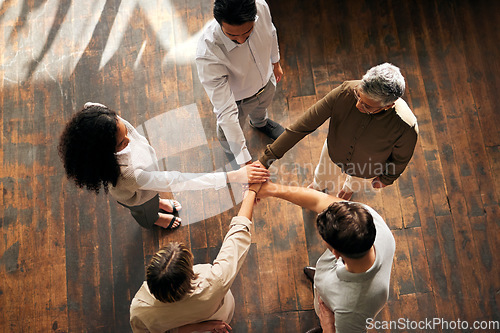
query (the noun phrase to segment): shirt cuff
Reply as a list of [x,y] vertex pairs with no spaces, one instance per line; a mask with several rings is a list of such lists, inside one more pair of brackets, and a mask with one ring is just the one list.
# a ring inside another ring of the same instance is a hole
[[272,163],[278,159],[278,158],[272,151],[270,147],[272,145],[267,145],[263,155],[259,158],[259,160],[263,166],[264,165],[267,168],[269,168]]
[[230,222],[230,227],[237,225],[242,225],[246,226],[249,231],[252,225],[252,221],[247,218],[243,216],[235,216],[234,218],[233,216],[231,223]]
[[227,186],[226,175],[226,173],[224,172],[218,172],[214,174],[215,178],[215,190],[218,190]]
[[251,156],[247,148],[244,148],[235,158],[237,164],[242,165],[246,163],[251,160]]

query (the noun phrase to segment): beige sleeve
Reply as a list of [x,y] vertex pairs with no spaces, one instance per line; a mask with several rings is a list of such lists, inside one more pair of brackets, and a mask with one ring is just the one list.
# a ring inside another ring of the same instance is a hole
[[218,255],[213,264],[212,269],[212,273],[221,279],[224,286],[228,291],[232,284],[247,255],[251,242],[251,235],[250,230],[252,223],[248,218],[241,216],[237,216],[232,219],[231,223],[231,227],[225,237]]

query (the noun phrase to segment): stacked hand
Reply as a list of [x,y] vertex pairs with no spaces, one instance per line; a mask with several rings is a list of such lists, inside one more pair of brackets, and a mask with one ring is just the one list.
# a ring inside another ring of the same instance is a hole
[[257,183],[262,183],[268,180],[271,173],[257,161],[253,163],[245,165],[236,171],[232,171],[228,173],[228,178],[230,182],[243,183],[250,183],[248,184]]
[[257,203],[263,198],[271,197],[272,195],[276,193],[277,189],[277,185],[268,180],[267,182],[261,183],[250,184],[248,190],[254,191],[257,193],[256,202]]
[[257,198],[257,199],[261,200],[260,199],[272,196],[275,191],[276,191],[276,186],[278,186],[270,181],[267,181],[267,182],[260,184],[258,193]]
[[[276,185],[269,181],[270,174],[269,170],[262,165],[259,160],[254,162],[243,165],[239,170],[228,173],[229,181],[243,183],[243,191],[246,197],[247,191],[252,191],[256,193],[256,202],[259,202],[261,198],[270,196],[273,190]],[[265,189],[263,193],[261,189]],[[230,173],[234,173],[233,175]]]

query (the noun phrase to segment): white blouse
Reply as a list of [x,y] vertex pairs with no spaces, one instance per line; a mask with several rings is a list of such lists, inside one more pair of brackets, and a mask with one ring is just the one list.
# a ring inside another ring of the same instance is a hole
[[226,186],[226,176],[224,172],[210,173],[183,173],[176,171],[161,171],[159,167],[156,154],[154,148],[150,145],[145,137],[140,134],[130,123],[123,119],[119,118],[125,125],[127,129],[130,141],[127,147],[116,154],[120,168],[121,174],[118,179],[116,186],[110,188],[110,194],[118,201],[128,206],[135,206],[143,204],[152,198],[159,192],[174,192],[192,190],[213,189],[217,190]]

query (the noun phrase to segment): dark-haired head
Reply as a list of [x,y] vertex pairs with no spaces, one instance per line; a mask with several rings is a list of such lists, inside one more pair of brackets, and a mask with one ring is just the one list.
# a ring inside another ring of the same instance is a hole
[[115,186],[120,174],[120,169],[115,155],[117,143],[118,118],[115,112],[100,104],[92,104],[84,109],[76,113],[67,124],[60,138],[59,145],[59,154],[63,162],[66,173],[69,179],[72,179],[80,188],[85,187],[89,190],[98,193],[102,185],[106,193],[108,190],[108,184]]
[[187,294],[193,290],[192,281],[197,276],[193,270],[193,255],[185,245],[181,243],[174,242],[161,249],[153,256],[147,269],[146,280],[150,291],[156,299],[162,302],[172,303],[181,300]]
[[256,20],[257,10],[255,0],[215,0],[214,5],[213,13],[216,20],[221,26],[223,21],[224,22],[230,25],[237,26],[241,25],[247,22],[252,22]]
[[355,259],[363,257],[371,248],[375,240],[376,231],[372,215],[363,207],[359,204],[350,202],[335,202],[317,216],[317,227],[320,234],[324,241],[328,243],[331,247],[347,258]]

